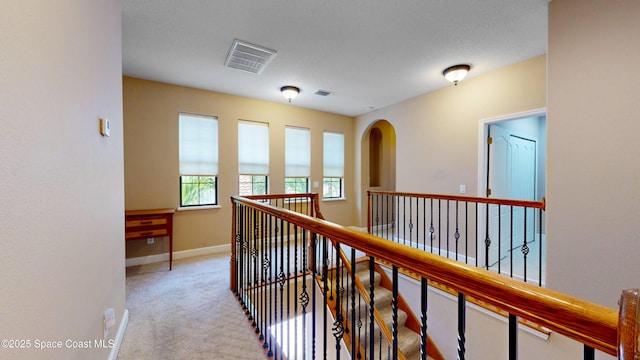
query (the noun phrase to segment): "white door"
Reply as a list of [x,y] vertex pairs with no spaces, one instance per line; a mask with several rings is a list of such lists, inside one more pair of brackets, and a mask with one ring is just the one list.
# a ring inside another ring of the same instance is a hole
[[[490,125],[489,133],[492,140],[489,150],[489,177],[488,182],[491,193],[490,197],[497,198],[525,200],[535,200],[536,170],[536,140],[517,135],[510,130],[497,125]],[[513,217],[511,207],[501,206],[499,210],[496,206],[489,209],[489,236],[491,241],[489,252],[488,265],[494,264],[507,255],[514,248],[522,245],[525,240],[529,241],[533,240],[534,222],[534,211],[528,211],[526,215],[526,233],[525,231],[524,210],[520,208],[513,208]],[[513,218],[513,228],[510,219]]]

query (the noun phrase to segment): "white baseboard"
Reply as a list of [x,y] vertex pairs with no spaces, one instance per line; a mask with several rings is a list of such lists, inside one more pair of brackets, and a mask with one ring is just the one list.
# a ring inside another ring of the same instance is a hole
[[119,351],[128,323],[128,313],[129,315],[128,309],[125,309],[115,338],[115,342],[113,346],[109,355],[108,360],[116,360],[118,355]]
[[[230,253],[231,249],[230,244],[223,244],[225,245],[220,245],[200,248],[180,251],[173,253],[173,259],[176,260],[198,256],[220,253]],[[165,261],[169,261],[169,253],[162,253],[164,254],[159,254],[126,259],[126,267],[156,263]]]

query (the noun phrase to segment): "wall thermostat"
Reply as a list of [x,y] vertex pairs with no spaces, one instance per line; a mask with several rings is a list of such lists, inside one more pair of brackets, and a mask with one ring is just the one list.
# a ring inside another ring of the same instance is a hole
[[100,118],[100,131],[101,135],[106,136],[106,137],[110,136],[110,121],[106,118]]

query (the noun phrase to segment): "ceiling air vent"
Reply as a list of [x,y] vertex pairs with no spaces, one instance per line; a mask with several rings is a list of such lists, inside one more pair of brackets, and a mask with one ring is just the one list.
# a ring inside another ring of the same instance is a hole
[[263,71],[266,66],[273,58],[276,54],[276,51],[236,39],[233,43],[226,60],[225,65],[227,67],[241,70],[252,73],[259,74]]
[[314,93],[317,95],[323,96],[327,96],[332,93],[331,92],[323,90],[318,90]]

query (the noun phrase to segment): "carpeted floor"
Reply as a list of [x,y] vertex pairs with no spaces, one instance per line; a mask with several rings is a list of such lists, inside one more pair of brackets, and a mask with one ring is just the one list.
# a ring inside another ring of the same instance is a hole
[[266,359],[263,349],[239,304],[229,289],[229,258],[226,253],[174,261],[172,271],[168,271],[167,262],[157,264],[127,267],[127,307],[129,311],[129,323],[117,359],[121,360],[160,359],[245,359],[249,360]]

